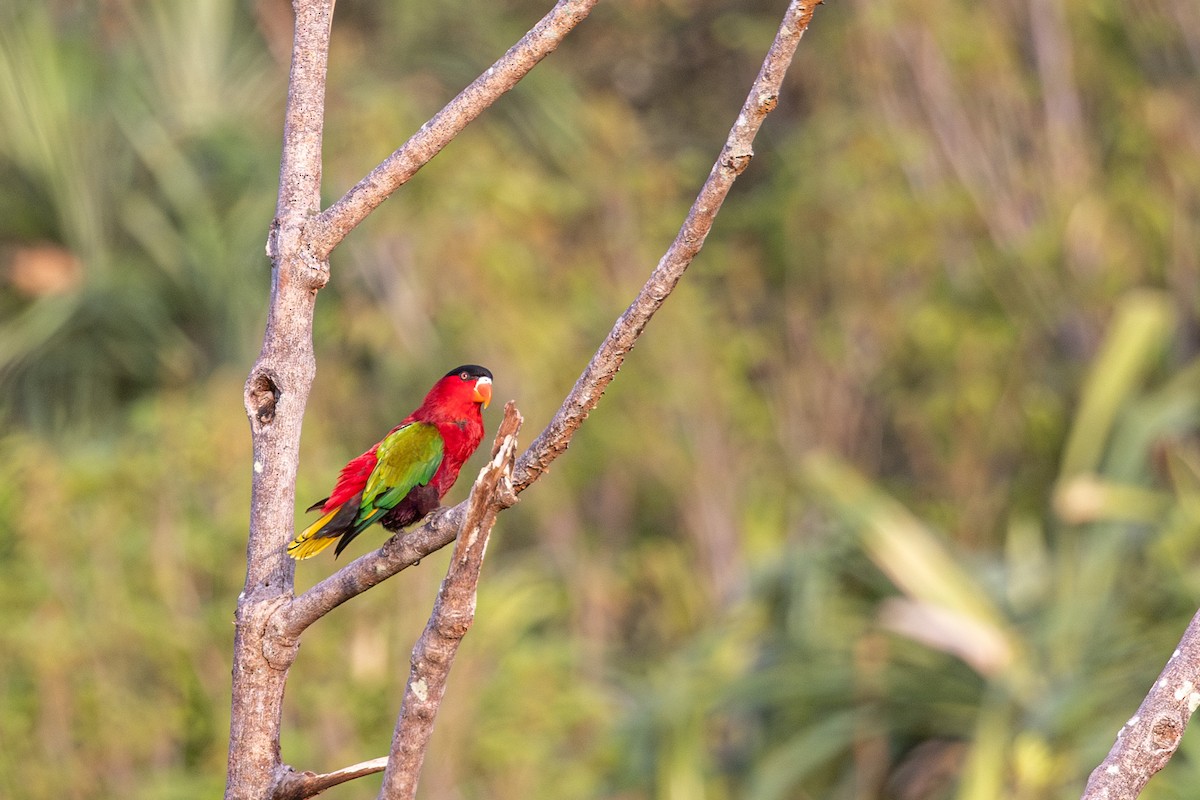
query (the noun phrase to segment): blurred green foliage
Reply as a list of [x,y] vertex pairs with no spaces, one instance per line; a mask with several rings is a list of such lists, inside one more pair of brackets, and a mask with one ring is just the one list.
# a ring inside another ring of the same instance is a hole
[[[1193,0],[988,2],[828,3],[803,41],[784,96],[702,254],[564,458],[500,523],[481,589],[478,620],[457,662],[421,785],[424,797],[518,798],[1074,798],[1176,643],[1200,595],[1200,369],[1196,294],[1200,224],[1200,11]],[[19,3],[0,6],[0,618],[0,795],[13,798],[211,798],[223,783],[232,612],[242,579],[249,455],[240,384],[260,338],[269,274],[261,251],[272,212],[291,13],[279,0],[115,3]],[[447,364],[478,360],[496,372],[498,399],[517,398],[534,435],[673,236],[770,42],[783,2],[640,1],[602,6],[561,48],[386,204],[339,250],[317,310],[318,377],[306,422],[299,504],[320,496],[338,466],[388,429]],[[546,3],[339,3],[331,59],[325,163],[328,200],[341,194],[522,34]],[[332,614],[308,633],[289,683],[284,759],[302,769],[332,770],[385,752],[409,658],[445,563],[444,553]],[[1146,797],[1185,797],[1199,780],[1196,739],[1191,736]],[[334,568],[325,561],[299,567],[301,588]],[[374,793],[369,779],[327,793],[337,799]]]

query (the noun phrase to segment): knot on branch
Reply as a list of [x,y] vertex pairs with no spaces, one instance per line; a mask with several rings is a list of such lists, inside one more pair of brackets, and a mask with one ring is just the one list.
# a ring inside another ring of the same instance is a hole
[[328,283],[330,276],[328,252],[320,248],[315,240],[317,235],[314,229],[318,221],[314,210],[313,216],[300,214],[291,216],[286,219],[275,218],[272,222],[266,246],[266,251],[282,282],[298,283],[314,293]]
[[260,426],[268,426],[274,419],[278,401],[282,393],[278,386],[277,377],[268,370],[255,370],[248,379],[245,391],[245,403],[247,411],[253,421]]
[[308,232],[313,223],[311,221],[306,224],[304,233],[295,263],[301,268],[301,279],[308,289],[314,293],[324,287],[330,279],[330,265],[328,254],[324,254],[318,251],[316,245],[311,241],[312,237]]
[[270,667],[280,671],[289,669],[296,659],[300,643],[298,639],[290,638],[273,629],[276,626],[272,626],[272,630],[268,630],[263,642],[263,654]]
[[510,471],[497,488],[496,501],[497,505],[502,509],[511,507],[517,503],[519,499]]
[[474,622],[474,609],[473,604],[469,604],[466,608],[458,607],[445,610],[437,618],[436,622],[438,635],[446,639],[459,640],[464,639]]
[[1155,719],[1151,728],[1151,745],[1158,749],[1173,752],[1178,746],[1183,734],[1183,727],[1178,719],[1168,714],[1162,714]]
[[254,602],[238,612],[248,614],[254,621],[247,626],[259,632],[263,657],[271,668],[280,671],[287,670],[294,663],[299,647],[298,639],[287,636],[284,632],[286,610],[292,601],[287,595],[277,595],[264,601]]
[[752,148],[748,147],[740,152],[735,152],[731,151],[725,154],[721,162],[723,168],[733,172],[735,176],[740,176],[748,166],[753,156],[753,152]]
[[291,765],[279,764],[276,768],[270,796],[274,800],[299,800],[305,796],[301,784],[317,776],[312,771],[297,772]]

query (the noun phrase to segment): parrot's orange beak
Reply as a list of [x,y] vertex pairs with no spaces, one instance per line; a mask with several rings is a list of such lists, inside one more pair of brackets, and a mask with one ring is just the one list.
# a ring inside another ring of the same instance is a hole
[[492,396],[492,380],[486,377],[482,377],[476,381],[474,389],[473,402],[481,403],[485,409],[489,406]]

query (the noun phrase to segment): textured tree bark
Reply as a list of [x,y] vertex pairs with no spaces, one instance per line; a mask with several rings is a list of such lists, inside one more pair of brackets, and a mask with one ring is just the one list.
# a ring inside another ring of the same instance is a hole
[[380,794],[381,800],[410,800],[414,798],[426,750],[458,647],[474,620],[478,581],[487,544],[498,513],[517,501],[510,484],[516,451],[516,438],[523,420],[511,401],[498,431],[491,462],[482,469],[467,502],[466,519],[456,542],[446,575],[441,585],[428,624],[413,649],[408,680],[402,706],[395,729],[389,759]]
[[589,13],[597,0],[562,0],[527,36],[329,210],[319,214],[321,135],[332,0],[294,0],[296,24],[285,126],[279,201],[267,248],[273,264],[271,302],[262,351],[247,380],[245,398],[254,449],[246,586],[237,601],[232,714],[226,797],[299,800],[356,777],[385,769],[383,758],[324,774],[300,773],[281,763],[279,741],[285,683],[303,631],[328,611],[446,545],[463,532],[429,624],[414,650],[412,669],[384,783],[383,798],[412,798],[454,651],[473,619],[475,590],[484,548],[497,513],[516,502],[517,495],[534,483],[565,450],[653,316],[669,296],[701,247],[731,186],[752,159],[752,141],[767,114],[775,107],[784,75],[817,3],[791,2],[761,70],[719,156],[677,236],[632,304],[620,317],[551,421],[520,459],[514,459],[519,414],[509,403],[490,465],[482,471],[467,502],[435,513],[417,529],[391,537],[379,550],[357,559],[295,599],[294,566],[284,549],[293,532],[294,495],[302,416],[315,373],[311,325],[316,294],[329,278],[328,254],[364,217],[545,56]]
[[328,47],[333,0],[295,3],[296,21],[277,210],[266,249],[273,262],[270,305],[262,350],[247,380],[244,397],[253,443],[252,492],[245,587],[238,599],[233,660],[230,742],[225,798],[266,798],[281,768],[279,742],[284,686],[295,649],[274,653],[265,647],[267,622],[274,611],[292,599],[294,567],[283,548],[293,528],[295,478],[297,473],[301,422],[315,372],[312,339],[312,319],[316,292],[328,279],[328,261],[314,260],[301,244],[306,222],[319,210],[322,122]]
[[[292,770],[281,763],[279,741],[286,676],[298,648],[298,636],[279,632],[277,612],[293,602],[294,565],[283,549],[293,531],[294,495],[302,417],[315,374],[311,324],[317,291],[329,280],[329,253],[354,226],[541,60],[586,16],[597,0],[563,0],[517,45],[378,168],[319,223],[324,95],[334,0],[293,0],[295,23],[277,206],[266,249],[272,263],[270,306],[262,350],[247,379],[244,400],[251,427],[254,458],[246,579],[235,613],[231,721],[225,798],[259,798],[282,795],[283,790],[315,793],[350,777],[375,771],[350,768],[313,779],[299,791]],[[462,512],[436,514],[438,537],[450,542],[462,521]],[[395,541],[389,547],[403,559],[414,544]]]
[[1163,768],[1177,750],[1189,720],[1200,704],[1200,612],[1196,613],[1184,634],[1179,644],[1137,711],[1118,732],[1116,742],[1106,757],[1091,774],[1082,796],[1083,800],[1130,800],[1139,796],[1153,775]]

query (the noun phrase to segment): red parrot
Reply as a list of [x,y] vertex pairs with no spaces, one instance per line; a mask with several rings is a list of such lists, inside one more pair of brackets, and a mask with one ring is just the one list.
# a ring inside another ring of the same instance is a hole
[[492,396],[492,373],[479,365],[464,365],[451,370],[433,386],[420,406],[376,444],[344,466],[330,496],[314,504],[307,511],[321,510],[322,516],[287,545],[288,554],[298,560],[310,558],[337,541],[335,558],[358,534],[377,521],[388,530],[397,531],[416,522],[435,509],[456,480],[462,465],[478,447],[484,435],[481,407],[486,408]]

